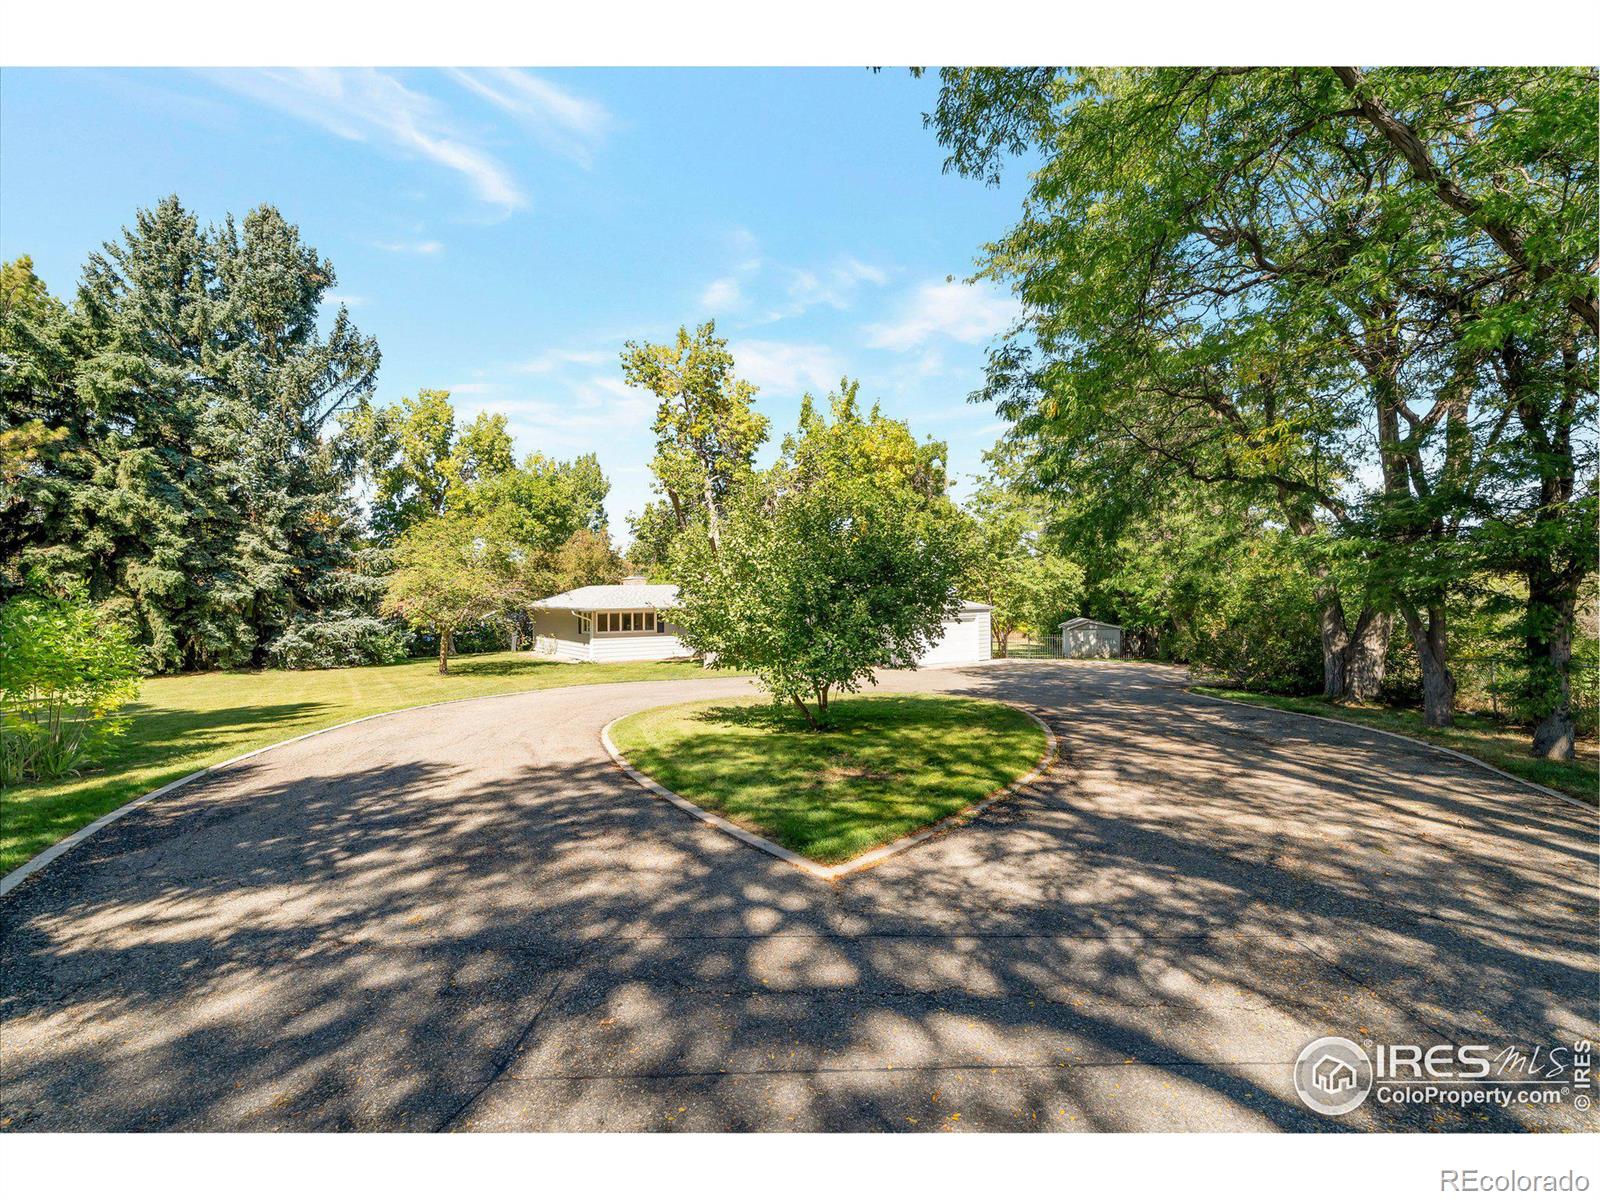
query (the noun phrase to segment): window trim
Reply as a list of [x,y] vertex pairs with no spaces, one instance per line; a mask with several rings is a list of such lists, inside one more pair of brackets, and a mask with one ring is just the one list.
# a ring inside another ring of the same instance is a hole
[[668,625],[658,609],[638,609],[634,610],[598,610],[586,615],[580,614],[581,628],[596,634],[641,634],[658,636],[668,634]]

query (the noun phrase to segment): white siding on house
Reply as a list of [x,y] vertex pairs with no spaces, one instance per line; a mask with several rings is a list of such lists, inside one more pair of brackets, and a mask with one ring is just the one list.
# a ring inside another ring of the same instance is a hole
[[589,659],[589,638],[583,631],[579,617],[575,612],[556,610],[540,610],[536,613],[534,648],[536,652],[580,659]]
[[536,635],[533,648],[537,653],[582,659],[589,659],[589,646],[588,642],[574,641],[548,635]]
[[608,634],[595,633],[588,648],[592,661],[643,661],[691,656],[693,652],[672,634],[634,634],[630,633]]

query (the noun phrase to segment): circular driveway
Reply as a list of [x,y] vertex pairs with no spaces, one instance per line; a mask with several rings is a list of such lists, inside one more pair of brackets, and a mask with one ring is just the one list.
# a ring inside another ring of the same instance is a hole
[[870,871],[825,884],[700,823],[635,785],[606,757],[597,733],[611,719],[642,707],[751,691],[732,680],[602,685],[490,698],[392,715],[283,747],[205,778],[115,822],[0,899],[0,1121],[6,1129],[238,1129],[1496,1129],[1596,1127],[1571,1105],[1443,1110],[1367,1104],[1343,1118],[1316,1118],[1294,1096],[1290,1069],[1301,1046],[1328,1033],[1381,1042],[1546,1046],[1595,1034],[1597,1010],[1595,815],[1457,760],[1371,732],[1187,695],[1182,672],[1143,664],[1013,663],[884,675],[882,687],[999,697],[1033,706],[1060,736],[1065,762],[1044,784]]

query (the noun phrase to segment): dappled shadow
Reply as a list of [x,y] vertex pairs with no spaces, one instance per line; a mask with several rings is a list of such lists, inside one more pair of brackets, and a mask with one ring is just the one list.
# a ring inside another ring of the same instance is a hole
[[873,871],[825,886],[698,823],[621,778],[594,741],[604,721],[636,707],[737,693],[738,684],[695,681],[500,698],[385,719],[288,747],[216,775],[110,827],[3,900],[0,1115],[14,1129],[1135,1129],[1521,1129],[1574,1124],[1566,1109],[1453,1111],[1367,1106],[1336,1120],[1313,1116],[1293,1096],[1288,1067],[1304,1042],[1329,1033],[1386,1040],[1527,1042],[1594,1032],[1596,1009],[1594,820],[1579,810],[1373,734],[1201,702],[1155,668],[1021,665],[886,676],[885,685],[1015,699],[1049,712],[1068,762],[1048,783]]
[[819,863],[839,863],[973,806],[1035,767],[1044,749],[1044,736],[1029,718],[1010,707],[967,697],[895,694],[833,703],[828,726],[814,730],[797,713],[790,717],[767,703],[690,705],[639,727],[626,721],[612,732],[620,750],[636,767],[679,794]]
[[300,724],[322,715],[334,706],[321,702],[299,702],[185,710],[168,710],[142,703],[128,705],[124,713],[140,722],[137,742],[121,748],[116,766],[142,765],[176,757],[187,757],[244,740],[243,735],[264,734],[289,724]]

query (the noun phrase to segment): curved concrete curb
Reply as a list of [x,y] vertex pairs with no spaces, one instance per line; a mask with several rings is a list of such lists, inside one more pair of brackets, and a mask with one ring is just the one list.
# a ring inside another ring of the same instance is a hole
[[[74,832],[22,864],[0,879],[0,897],[4,896],[25,880],[105,827],[138,808],[203,777],[277,749],[355,725],[396,715],[452,705],[598,686],[613,686],[605,683],[563,685],[553,688],[537,688],[480,696],[460,697],[374,713],[303,734],[252,750],[200,769],[140,796]],[[646,686],[660,682],[682,682],[677,680],[647,680],[643,681],[616,681]]]
[[1566,794],[1514,775],[1466,753],[1420,739],[1358,723],[1325,716],[1209,695],[1194,690],[1192,685],[1183,689],[1185,693],[1201,700],[1244,707],[1334,724],[1403,741],[1430,751],[1458,759],[1541,794],[1566,802],[1594,816],[1596,808]]
[[877,865],[957,825],[968,822],[999,801],[1020,792],[1049,773],[1058,760],[1058,739],[1045,721],[1028,707],[1008,701],[990,700],[1021,711],[1039,727],[1046,737],[1046,751],[1031,771],[966,808],[927,827],[840,864],[827,866],[798,854],[697,805],[637,770],[620,752],[610,736],[614,724],[645,709],[613,719],[600,731],[600,741],[607,754],[634,782],[700,820],[753,847],[786,862],[817,879],[830,881]]

